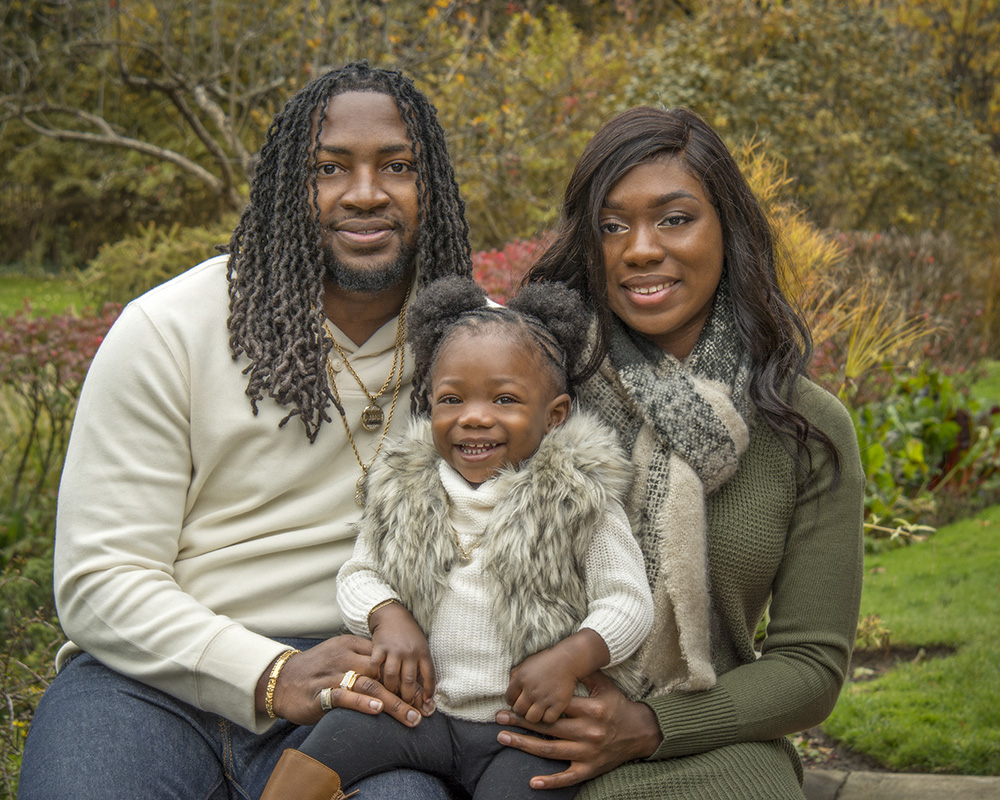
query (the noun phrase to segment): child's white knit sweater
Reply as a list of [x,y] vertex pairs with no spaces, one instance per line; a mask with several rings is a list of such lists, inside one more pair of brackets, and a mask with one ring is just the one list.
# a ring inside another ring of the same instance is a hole
[[[437,678],[436,700],[438,709],[461,719],[492,722],[497,711],[504,707],[512,660],[509,644],[504,641],[492,610],[487,572],[476,546],[499,499],[494,478],[475,489],[442,459],[438,472],[450,502],[449,519],[464,551],[472,553],[469,566],[455,566],[449,574],[449,590],[435,611],[428,638]],[[593,629],[604,638],[611,655],[611,666],[632,655],[646,636],[652,623],[652,604],[643,559],[622,507],[613,503],[594,532],[584,563],[589,612],[579,627]],[[355,634],[368,636],[367,616],[373,607],[384,600],[400,596],[382,577],[367,536],[363,533],[356,540],[354,554],[338,575],[338,601],[346,623]],[[420,570],[421,564],[412,564],[411,569]]]

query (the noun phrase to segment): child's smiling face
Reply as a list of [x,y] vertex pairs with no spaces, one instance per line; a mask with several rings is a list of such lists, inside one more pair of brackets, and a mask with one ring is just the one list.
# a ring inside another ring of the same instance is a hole
[[492,330],[471,333],[459,331],[445,341],[435,361],[431,378],[431,418],[434,444],[441,456],[472,485],[478,486],[507,464],[516,467],[534,453],[545,434],[568,417],[571,402],[568,394],[557,392],[549,372],[540,362],[540,354],[528,344]]

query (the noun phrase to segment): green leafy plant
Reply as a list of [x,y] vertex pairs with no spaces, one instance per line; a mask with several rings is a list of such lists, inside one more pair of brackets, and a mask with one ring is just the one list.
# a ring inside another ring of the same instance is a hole
[[[898,372],[887,364],[883,367],[892,379],[892,385],[884,397],[850,410],[855,421],[866,478],[866,509],[870,517],[869,540],[904,541],[923,529],[913,521],[922,517],[934,519],[943,496],[958,494],[965,509],[979,497],[982,504],[996,498],[1000,489],[1000,410],[971,396],[968,390],[939,370],[923,365],[911,372]],[[895,520],[891,527],[881,524],[884,519]]]

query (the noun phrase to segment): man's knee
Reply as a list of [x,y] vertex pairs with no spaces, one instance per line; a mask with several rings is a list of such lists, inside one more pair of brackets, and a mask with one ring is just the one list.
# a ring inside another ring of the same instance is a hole
[[23,800],[64,798],[209,797],[224,781],[216,731],[214,743],[199,712],[165,694],[113,672],[84,653],[68,663],[45,692],[30,727],[23,757],[18,793]]

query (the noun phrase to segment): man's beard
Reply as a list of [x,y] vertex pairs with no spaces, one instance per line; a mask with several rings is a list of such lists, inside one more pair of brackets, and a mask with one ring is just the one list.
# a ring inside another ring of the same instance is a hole
[[321,246],[322,260],[326,278],[333,284],[346,291],[361,293],[379,293],[399,284],[409,275],[415,254],[415,247],[404,245],[392,261],[382,266],[352,267],[343,262],[326,246]]

